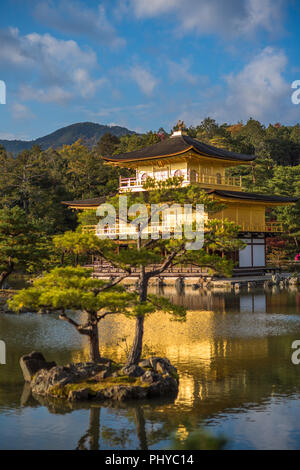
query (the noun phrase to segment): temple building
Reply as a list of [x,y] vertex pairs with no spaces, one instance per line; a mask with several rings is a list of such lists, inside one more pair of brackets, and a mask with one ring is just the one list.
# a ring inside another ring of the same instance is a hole
[[[266,210],[275,206],[294,204],[298,198],[289,198],[280,196],[243,192],[241,178],[228,176],[228,169],[240,165],[252,165],[256,157],[232,152],[208,145],[186,135],[180,125],[179,130],[174,132],[169,138],[143,149],[103,158],[106,164],[128,169],[135,170],[135,177],[127,178],[119,177],[119,193],[144,191],[143,185],[148,177],[158,180],[164,180],[176,176],[182,178],[182,185],[197,184],[212,197],[226,206],[222,211],[211,216],[222,220],[227,219],[234,222],[240,226],[240,238],[248,245],[244,249],[232,254],[237,266],[237,270],[240,274],[252,272],[263,271],[266,266],[266,238],[284,232],[281,223],[266,220]],[[103,202],[103,197],[89,200],[63,202],[70,207],[78,210],[95,209]]]

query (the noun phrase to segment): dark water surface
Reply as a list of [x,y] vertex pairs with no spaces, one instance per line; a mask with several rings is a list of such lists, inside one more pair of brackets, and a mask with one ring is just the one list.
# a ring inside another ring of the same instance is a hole
[[[21,355],[36,350],[43,352],[47,359],[61,364],[87,359],[86,344],[72,326],[58,320],[55,315],[41,316],[35,314],[11,315],[0,315],[0,339],[5,341],[7,346],[7,365],[0,365],[0,449],[167,449],[170,445],[172,434],[184,439],[190,431],[204,425],[215,434],[223,434],[229,439],[228,448],[237,449],[300,449],[300,367],[291,363],[291,343],[300,338],[300,292],[296,288],[246,291],[239,294],[203,291],[193,291],[190,287],[180,296],[174,289],[166,288],[164,293],[178,303],[186,305],[189,310],[186,323],[176,323],[164,315],[156,315],[146,320],[145,335],[145,353],[167,356],[178,369],[180,376],[180,390],[175,402],[159,401],[102,406],[98,404],[77,405],[34,399],[24,385],[18,362]],[[119,316],[106,319],[102,326],[102,354],[117,360],[124,358],[126,347],[130,344],[134,322]]]

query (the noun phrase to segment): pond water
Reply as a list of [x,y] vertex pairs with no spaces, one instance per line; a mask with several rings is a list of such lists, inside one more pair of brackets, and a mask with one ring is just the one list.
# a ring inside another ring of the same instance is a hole
[[[113,404],[89,404],[79,405],[33,398],[24,384],[19,365],[20,356],[33,350],[42,351],[48,360],[54,360],[59,364],[87,359],[86,343],[72,326],[58,320],[56,315],[42,316],[30,313],[21,315],[0,315],[0,339],[5,341],[7,349],[7,365],[0,365],[0,449],[170,449],[172,436],[176,435],[184,440],[189,432],[203,426],[216,435],[222,434],[228,438],[228,449],[300,449],[300,366],[292,363],[292,342],[300,338],[300,292],[297,288],[242,291],[238,294],[187,289],[179,294],[175,289],[165,288],[163,294],[188,307],[187,321],[183,323],[171,322],[167,315],[154,315],[145,321],[145,353],[168,357],[178,369],[180,377],[180,389],[176,399],[141,403]],[[105,319],[101,328],[101,347],[103,355],[118,360],[123,359],[131,340],[134,322],[119,316]]]

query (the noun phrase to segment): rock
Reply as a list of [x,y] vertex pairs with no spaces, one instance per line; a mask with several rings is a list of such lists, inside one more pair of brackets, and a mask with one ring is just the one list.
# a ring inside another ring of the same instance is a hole
[[103,365],[92,363],[77,363],[64,366],[58,366],[54,367],[49,370],[42,369],[35,375],[31,382],[32,392],[39,394],[51,394],[51,389],[54,387],[62,387],[65,385],[72,383],[77,383],[85,380],[88,378],[95,377],[97,373],[103,371]]
[[145,372],[141,378],[141,380],[142,382],[151,384],[156,382],[163,378],[162,377],[160,374],[159,374],[151,370],[149,370]]
[[68,399],[69,401],[86,400],[89,398],[89,389],[83,388],[84,389],[76,390],[71,390],[68,395]]
[[23,374],[25,382],[30,382],[35,374],[42,369],[49,370],[57,365],[55,362],[47,362],[42,354],[38,352],[33,352],[28,355],[25,355],[20,358],[20,364]]
[[248,289],[255,288],[257,285],[255,281],[249,281],[248,283],[247,281],[247,285]]
[[94,379],[100,381],[106,378],[113,376],[113,375],[110,369],[106,368],[103,369],[103,370],[98,373],[94,376]]
[[168,370],[163,363],[159,362],[157,362],[156,367],[156,372],[161,374],[163,375],[168,373]]
[[167,375],[171,376],[175,378],[178,376],[177,371],[177,369],[173,366],[171,364],[169,360],[165,358],[158,358],[156,361],[154,365],[154,369],[158,374]]
[[182,293],[184,290],[185,286],[185,282],[183,277],[181,276],[180,276],[176,279],[175,284],[176,291],[179,293]]
[[[178,381],[176,368],[172,366],[169,360],[165,358],[153,357],[140,362],[150,368],[146,371],[139,365],[125,366],[121,369],[113,371],[111,367],[111,361],[103,359],[100,363],[77,363],[64,366],[53,366],[49,369],[44,367],[38,370],[32,377],[29,386],[35,397],[47,397],[47,399],[57,398],[67,399],[69,403],[82,400],[82,401],[90,399],[97,400],[111,400],[122,401],[134,399],[143,399],[154,396],[172,396],[178,392]],[[32,353],[28,359],[32,361],[39,361],[39,365],[43,365],[48,364],[40,353]],[[133,379],[124,381],[124,376],[118,380],[108,380],[112,376],[117,377],[124,375],[134,378]],[[107,382],[102,380],[108,378]],[[102,383],[97,384],[97,380]],[[24,363],[29,360],[25,359]]]
[[151,367],[150,359],[145,359],[139,362],[139,366],[143,368],[147,368]]
[[290,280],[289,281],[290,284],[293,285],[297,285],[299,283],[299,279],[298,276],[291,276]]
[[266,280],[268,281],[264,281],[264,288],[268,288],[272,286],[272,281],[270,280]]
[[177,375],[177,371],[175,367],[170,365],[169,364],[166,368],[165,364],[161,363],[162,362],[157,362],[156,367],[156,372],[163,375],[167,374],[170,375]]
[[80,363],[73,363],[68,366],[73,371],[77,374],[84,377],[84,378],[89,377],[90,377],[105,369],[109,369],[111,367],[111,363],[112,361],[108,359],[102,358],[99,362],[95,363],[94,362]]
[[148,393],[148,389],[143,387],[137,386],[131,386],[119,385],[117,386],[109,387],[98,392],[97,391],[96,398],[99,400],[103,400],[108,399],[112,400],[123,401],[135,399],[141,399],[146,398]]
[[118,377],[122,374],[121,371],[116,371],[112,373],[111,376],[112,377]]
[[275,274],[273,274],[272,277],[272,282],[276,285],[278,285],[281,279],[280,275],[277,273]]
[[105,366],[109,368],[111,367],[112,363],[112,361],[110,359],[104,358],[101,357],[99,361],[98,360],[98,364],[104,365]]
[[170,365],[170,361],[166,358],[156,357],[151,357],[150,359],[149,357],[150,364],[154,371],[155,369],[156,371],[156,367],[158,362],[164,365],[165,369],[166,368]]
[[122,373],[130,377],[139,377],[143,375],[144,373],[144,371],[140,366],[136,365],[132,365],[130,366],[126,366],[122,368]]
[[176,395],[178,392],[178,383],[174,378],[170,377],[166,377],[154,383],[149,387],[147,395],[149,397],[154,397],[170,395]]

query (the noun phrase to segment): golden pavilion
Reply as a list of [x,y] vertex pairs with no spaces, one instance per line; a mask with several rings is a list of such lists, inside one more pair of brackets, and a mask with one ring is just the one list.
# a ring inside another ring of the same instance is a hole
[[[197,184],[213,198],[225,204],[225,208],[213,217],[223,220],[227,219],[234,222],[240,226],[240,237],[247,245],[244,249],[232,254],[237,266],[237,270],[240,274],[262,272],[266,267],[266,238],[284,232],[280,222],[267,222],[266,217],[266,210],[271,207],[282,205],[289,205],[296,202],[298,198],[290,198],[279,196],[245,192],[242,188],[242,179],[238,177],[227,176],[227,170],[233,166],[253,164],[256,157],[237,153],[205,144],[185,134],[183,125],[179,125],[179,130],[173,132],[170,137],[158,143],[142,149],[109,157],[102,157],[106,164],[128,169],[135,170],[135,176],[130,178],[119,177],[119,193],[144,191],[143,185],[148,177],[161,180],[176,176],[182,178],[182,185]],[[96,209],[103,201],[103,197],[81,201],[69,201],[63,203],[76,210]]]

